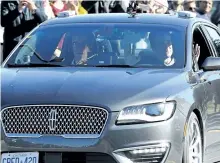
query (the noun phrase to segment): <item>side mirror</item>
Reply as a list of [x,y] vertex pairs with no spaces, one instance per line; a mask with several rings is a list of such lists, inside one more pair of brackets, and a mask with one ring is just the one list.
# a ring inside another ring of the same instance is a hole
[[203,70],[205,71],[220,70],[220,57],[207,57],[203,63],[202,66]]

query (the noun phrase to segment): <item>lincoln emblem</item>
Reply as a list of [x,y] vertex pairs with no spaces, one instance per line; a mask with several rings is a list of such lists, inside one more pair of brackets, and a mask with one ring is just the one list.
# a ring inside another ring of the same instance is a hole
[[57,126],[57,110],[51,110],[49,114],[49,127],[50,131],[55,131],[55,130]]

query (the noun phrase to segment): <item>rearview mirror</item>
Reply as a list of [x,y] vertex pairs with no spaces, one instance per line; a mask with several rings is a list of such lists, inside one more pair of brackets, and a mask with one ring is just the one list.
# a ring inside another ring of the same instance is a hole
[[203,63],[202,66],[203,70],[205,71],[220,70],[220,57],[207,57]]

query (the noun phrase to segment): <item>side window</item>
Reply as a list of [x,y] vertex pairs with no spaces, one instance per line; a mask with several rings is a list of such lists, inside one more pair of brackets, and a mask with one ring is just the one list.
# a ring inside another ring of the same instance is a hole
[[216,29],[213,28],[208,26],[205,26],[206,29],[210,36],[215,47],[216,51],[218,55],[219,58],[220,56],[220,36],[218,32],[217,33]]
[[[198,64],[198,68],[201,69],[201,66],[207,57],[212,56],[211,50],[208,44],[206,39],[205,39],[203,34],[202,33],[200,28],[196,28],[193,33],[193,44],[192,48],[193,46],[193,51],[195,50],[194,48],[197,46],[199,46],[200,51],[199,49],[198,53],[200,54],[192,54],[193,56],[193,60]],[[199,57],[196,57],[197,56]]]

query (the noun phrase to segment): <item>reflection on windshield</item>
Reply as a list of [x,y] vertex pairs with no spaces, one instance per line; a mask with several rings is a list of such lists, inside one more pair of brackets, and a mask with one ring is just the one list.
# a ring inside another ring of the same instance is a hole
[[28,64],[32,63],[36,64],[44,61],[49,62],[52,60],[60,65],[74,66],[79,65],[88,66],[101,66],[108,65],[111,67],[122,65],[138,67],[167,67],[182,68],[184,64],[184,30],[178,27],[143,24],[76,24],[72,25],[65,25],[61,27],[43,27],[38,29],[34,32],[22,43],[22,47],[18,48],[8,62],[10,64]]

